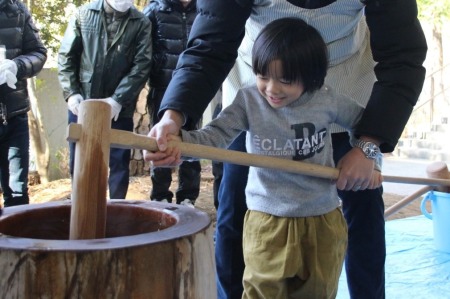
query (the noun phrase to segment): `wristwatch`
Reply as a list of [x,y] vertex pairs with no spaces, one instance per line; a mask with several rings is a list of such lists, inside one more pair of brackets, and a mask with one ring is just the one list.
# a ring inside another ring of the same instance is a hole
[[365,154],[366,158],[375,160],[376,159],[381,155],[381,152],[378,146],[374,143],[369,141],[358,140],[354,143],[354,147],[356,147],[360,148],[363,152]]

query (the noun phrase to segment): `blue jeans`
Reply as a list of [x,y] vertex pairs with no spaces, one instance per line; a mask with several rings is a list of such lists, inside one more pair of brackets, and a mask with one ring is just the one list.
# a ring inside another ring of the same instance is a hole
[[[243,292],[242,277],[243,279],[244,264],[242,244],[242,237],[244,217],[247,210],[245,191],[248,175],[248,167],[234,164],[223,163],[223,172],[218,195],[219,199],[219,203],[217,211],[217,217],[215,241],[215,254],[217,274],[217,290],[219,299],[236,299],[241,298]],[[227,149],[233,150],[246,151],[245,146],[245,140],[246,132],[239,135]]]
[[[380,299],[384,298],[384,265],[386,256],[384,223],[384,205],[382,197],[382,188],[374,190],[339,192],[343,205],[344,214],[349,228],[349,240],[346,258],[346,267],[349,290],[352,298],[375,298]],[[219,299],[236,299],[241,298],[243,289],[242,284],[242,279],[244,267],[242,247],[242,232],[244,215],[247,209],[245,202],[245,195],[244,191],[248,175],[248,167],[224,163],[224,170],[221,184],[219,190],[219,205],[217,213],[216,240],[215,255],[216,253],[217,286]],[[333,134],[334,160],[338,160],[351,149],[347,133]],[[241,134],[228,149],[245,151],[245,134]]]
[[[131,149],[110,148],[109,171],[109,176],[108,180],[109,190],[110,199],[125,199],[129,184],[129,166],[131,154]],[[133,118],[120,118],[116,121],[112,121],[111,128],[133,132]],[[75,152],[75,143],[69,142],[70,162],[70,172],[73,177],[73,172]],[[68,119],[69,123],[77,123],[77,116],[70,111],[69,111]]]
[[25,113],[10,118],[7,125],[0,124],[0,180],[3,191],[4,203],[5,207],[20,205],[29,203],[28,190],[29,151],[29,136],[28,115]]
[[[190,199],[193,203],[198,198],[200,189],[201,169],[200,161],[183,161],[178,170],[178,187],[176,193],[176,203],[179,204],[185,199]],[[171,202],[174,195],[169,189],[172,181],[172,168],[157,167],[152,169],[151,175],[152,185],[152,189],[150,197],[153,200],[160,200],[165,199],[169,202]]]
[[[212,161],[212,173],[214,177],[213,186],[213,196],[214,204],[216,211],[218,208],[219,202],[218,197],[219,199],[219,190],[222,178],[223,172],[223,164],[222,162]],[[216,105],[216,106],[213,112],[212,118],[215,119],[222,110],[222,106],[221,102]]]

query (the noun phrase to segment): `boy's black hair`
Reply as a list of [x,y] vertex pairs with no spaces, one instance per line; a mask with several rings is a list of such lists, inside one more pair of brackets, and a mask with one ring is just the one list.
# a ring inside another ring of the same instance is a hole
[[328,64],[328,52],[327,47],[321,35],[316,29],[300,19],[296,18],[283,18],[273,21],[263,28],[257,37],[253,46],[252,53],[252,66],[254,74],[268,75],[270,63],[275,60],[280,60],[282,64],[283,75],[283,79],[289,82],[301,82],[304,86],[306,92],[312,92],[322,87],[327,72]]

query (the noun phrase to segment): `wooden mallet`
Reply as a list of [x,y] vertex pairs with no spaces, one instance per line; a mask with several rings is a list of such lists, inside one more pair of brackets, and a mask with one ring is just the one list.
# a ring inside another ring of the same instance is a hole
[[[427,176],[431,178],[444,179],[449,180],[450,178],[450,173],[446,164],[446,163],[437,161],[439,162],[434,162],[428,165],[426,169],[427,175]],[[435,190],[441,192],[450,193],[450,187],[445,185],[437,185],[436,187],[435,185]]]
[[[444,184],[440,185],[425,186],[416,191],[412,194],[404,198],[385,210],[385,214],[384,215],[386,219],[398,211],[429,191],[434,190],[442,192],[450,192],[450,187]],[[426,171],[428,177],[434,179],[439,179],[450,180],[450,173],[447,166],[445,162],[433,162],[427,166]]]
[[101,101],[91,100],[80,102],[78,116],[78,131],[75,154],[72,182],[70,230],[69,239],[91,239],[104,238],[106,229],[107,182],[108,176],[109,164],[111,125],[111,107],[106,103]]
[[[101,112],[95,110],[106,109],[99,103],[94,106],[93,101],[85,101],[81,105],[93,107],[82,109],[92,111],[92,113],[86,114],[85,118],[92,117],[88,121],[84,119],[84,115],[79,116],[78,124],[72,124],[68,125],[67,137],[69,141],[81,143],[91,142],[91,145],[84,145],[84,157],[79,155],[75,162],[79,167],[78,173],[84,173],[83,177],[77,180],[78,184],[74,184],[73,188],[78,190],[84,197],[76,196],[72,197],[74,208],[71,216],[79,219],[71,219],[71,238],[88,237],[95,236],[99,237],[103,228],[94,228],[93,225],[102,225],[106,214],[106,178],[108,164],[105,155],[109,157],[109,152],[106,148],[106,144],[118,148],[131,148],[152,151],[158,151],[156,140],[146,136],[120,130],[110,129],[106,132],[106,124],[98,124],[102,129],[96,127],[96,133],[87,134],[86,131],[90,131],[92,126],[98,126],[94,123],[102,121]],[[269,168],[328,179],[337,179],[340,171],[335,168],[296,161],[223,149],[197,144],[192,144],[180,142],[171,142],[178,147],[183,155],[191,157],[256,167]],[[384,181],[390,182],[439,186],[450,186],[450,180],[439,178],[420,178],[383,175]],[[93,188],[102,188],[96,192],[95,197],[91,196]],[[97,200],[103,202],[96,204],[90,201]],[[93,176],[102,176],[102,178],[96,178],[95,184]],[[95,210],[99,216],[93,215]],[[98,165],[102,160],[102,166]],[[96,162],[92,164],[87,161]],[[81,232],[87,230],[91,232]]]
[[[247,153],[212,147],[203,145],[172,141],[168,146],[177,146],[180,150],[182,155],[201,159],[205,159],[242,165],[274,169],[329,179],[337,179],[339,175],[339,169],[331,167],[273,157]],[[122,148],[131,148],[152,151],[157,151],[158,147],[155,139],[153,138],[126,131],[111,129],[111,147]],[[383,175],[384,181],[389,182],[436,186],[450,186],[450,180],[438,178],[407,177],[399,176]],[[76,142],[81,130],[81,126],[77,124],[70,124],[68,128],[68,140]]]

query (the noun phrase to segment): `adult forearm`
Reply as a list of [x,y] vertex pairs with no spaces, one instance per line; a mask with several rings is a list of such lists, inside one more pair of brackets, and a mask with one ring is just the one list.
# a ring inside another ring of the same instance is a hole
[[423,31],[417,18],[417,6],[415,0],[409,0],[389,1],[385,0],[375,1],[368,0],[366,8],[366,18],[371,34],[371,46],[374,59],[377,63],[375,70],[377,81],[374,85],[370,99],[362,118],[356,130],[356,134],[375,137],[381,141],[381,148],[383,152],[389,152],[393,150],[405,126],[421,92],[425,76],[425,70],[423,66],[427,50],[426,42]]
[[222,1],[198,0],[197,7],[199,12],[193,24],[188,44],[188,49],[180,56],[176,70],[163,99],[160,110],[160,117],[164,110],[171,109],[182,111],[188,117],[188,121],[197,122],[221,85],[234,63],[237,56],[237,50],[243,38],[245,30],[245,23],[250,14],[253,1],[248,0]]

